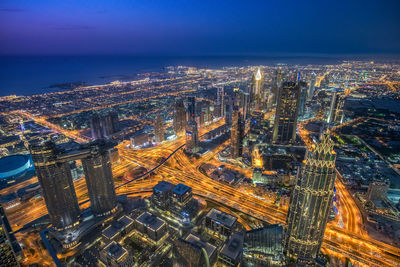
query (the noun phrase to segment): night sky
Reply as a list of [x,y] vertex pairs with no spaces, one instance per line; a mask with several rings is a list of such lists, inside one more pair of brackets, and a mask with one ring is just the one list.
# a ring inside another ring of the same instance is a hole
[[79,0],[75,1],[33,0],[0,0],[0,54],[6,55],[19,54],[92,54],[96,55],[109,54],[152,55],[252,55],[291,54],[373,54],[377,53],[400,54],[400,0],[369,0],[359,1],[345,0],[316,1],[312,0],[240,1],[215,1],[199,0],[195,1],[165,0]]

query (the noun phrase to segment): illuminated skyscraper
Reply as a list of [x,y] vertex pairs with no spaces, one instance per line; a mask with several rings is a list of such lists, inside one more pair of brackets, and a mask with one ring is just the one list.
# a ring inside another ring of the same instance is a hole
[[306,83],[302,82],[299,83],[300,87],[300,91],[299,108],[299,116],[301,117],[305,115],[306,107],[307,93],[308,93],[306,85],[307,85]]
[[82,163],[84,169],[87,187],[92,210],[95,215],[100,216],[111,214],[112,212],[116,210],[117,204],[111,167],[111,163],[108,148],[100,145],[91,145],[89,149],[91,150],[89,156],[82,159]]
[[42,189],[42,195],[44,198],[53,227],[57,230],[62,230],[78,224],[80,215],[80,211],[73,183],[69,162],[57,162],[57,153],[54,142],[48,141],[45,142],[39,142],[31,144],[30,148],[37,175]]
[[224,88],[225,87],[221,86],[217,88],[217,103],[216,103],[220,108],[220,113],[221,111],[220,117],[223,117],[224,115]]
[[178,99],[175,104],[175,107],[173,120],[173,124],[175,132],[178,136],[180,136],[184,134],[186,126],[186,113],[184,104],[182,99]]
[[101,139],[103,136],[102,132],[101,119],[99,116],[100,115],[94,114],[90,120],[91,135],[92,139],[96,140],[97,139]]
[[278,97],[279,89],[281,85],[282,81],[282,74],[281,70],[277,70],[275,73],[274,78],[273,76],[272,87],[271,92],[273,96],[272,97],[271,105],[275,105]]
[[344,94],[338,92],[334,92],[332,95],[329,112],[327,119],[328,124],[329,123],[335,123],[339,124],[343,122],[343,115],[344,97],[345,99]]
[[17,259],[16,251],[17,249],[19,253],[21,249],[19,246],[17,241],[14,236],[10,225],[3,209],[0,204],[0,266],[15,267],[20,266]]
[[193,119],[189,121],[186,128],[186,143],[185,150],[189,152],[189,153],[193,153],[197,152],[198,148],[199,139],[198,132],[197,124],[195,120]]
[[334,184],[336,176],[335,165],[336,153],[333,151],[334,143],[328,134],[323,134],[320,141],[315,144],[307,151],[305,160],[298,172],[297,179],[290,198],[290,202],[287,220],[287,227],[284,239],[284,249],[285,255],[296,260],[303,261],[313,261],[318,255],[322,242],[331,206],[334,193]]
[[243,126],[242,116],[239,110],[235,110],[232,115],[232,119],[231,140],[230,146],[231,150],[231,157],[235,159],[242,156],[243,144],[243,137],[244,133]]
[[160,142],[164,141],[164,128],[162,116],[159,113],[156,117],[155,123],[154,125],[155,141],[158,143],[162,143]]
[[273,131],[273,142],[281,144],[292,143],[296,140],[296,130],[298,114],[299,110],[300,94],[300,87],[298,83],[289,81],[282,84],[278,94],[278,97],[276,110]]
[[113,134],[117,132],[119,130],[119,126],[118,115],[116,112],[111,112],[104,116],[101,121],[102,127],[103,138],[111,138]]
[[311,79],[309,85],[308,93],[307,98],[307,100],[311,100],[314,94],[315,90],[316,78],[316,74],[314,73],[311,74]]
[[253,78],[252,85],[252,90],[250,94],[251,101],[253,108],[257,110],[262,108],[264,100],[263,98],[264,94],[263,89],[263,76],[262,76],[260,68],[259,67]]
[[196,114],[196,102],[195,97],[188,97],[188,122],[191,119],[195,118]]

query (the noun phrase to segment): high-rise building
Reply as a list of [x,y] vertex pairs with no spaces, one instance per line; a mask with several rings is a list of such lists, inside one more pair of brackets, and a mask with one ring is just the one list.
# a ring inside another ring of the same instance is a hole
[[281,144],[291,143],[295,142],[296,138],[296,129],[299,109],[300,95],[300,88],[299,83],[290,81],[282,83],[282,84],[278,94],[278,97],[276,110],[273,131],[273,142]]
[[100,216],[108,215],[116,211],[117,207],[116,195],[115,192],[111,166],[111,162],[108,150],[100,146],[90,146],[91,151],[89,156],[82,159],[82,164],[84,169],[87,187],[92,210],[95,215]]
[[96,114],[92,116],[90,120],[91,136],[94,140],[103,138],[101,122],[101,119],[99,115]]
[[160,142],[164,141],[164,128],[162,116],[159,113],[156,117],[155,124],[154,123],[155,141],[158,143],[162,143]]
[[118,114],[115,112],[111,112],[109,113],[103,117],[101,121],[102,127],[103,138],[111,138],[113,134],[119,131],[119,127]]
[[93,115],[90,120],[91,134],[93,140],[101,139],[106,138],[111,138],[113,134],[119,131],[119,123],[118,114],[115,112],[111,112],[104,116],[101,116],[97,114]]
[[51,223],[56,230],[63,230],[74,226],[79,223],[80,211],[73,183],[69,162],[57,162],[57,151],[54,143],[50,141],[45,142],[38,142],[31,144],[30,148],[37,175],[42,189],[42,196],[44,197]]
[[274,105],[276,104],[278,98],[279,88],[281,87],[282,79],[283,76],[281,70],[276,70],[275,73],[274,78],[273,76],[272,87],[271,92],[273,96],[272,99],[271,104]]
[[198,148],[199,139],[198,132],[197,124],[195,120],[193,119],[189,121],[186,128],[186,143],[185,150],[189,152],[189,153],[193,153],[197,152]]
[[193,97],[188,97],[188,122],[190,119],[194,119],[196,115],[196,101],[195,97],[191,96]]
[[298,171],[296,183],[291,194],[287,222],[287,227],[284,239],[284,252],[286,256],[295,260],[307,262],[312,261],[318,256],[322,242],[326,225],[332,204],[332,200],[334,195],[334,184],[336,176],[335,165],[336,153],[333,151],[334,143],[328,134],[323,134],[318,142],[311,147],[307,152],[305,161]]
[[387,199],[387,194],[389,187],[389,183],[375,181],[369,184],[366,196],[368,200],[373,202],[376,201],[383,201]]
[[178,136],[182,136],[184,134],[186,126],[186,112],[184,104],[182,99],[178,99],[175,104],[174,115],[173,120],[173,124],[175,132]]
[[345,97],[343,93],[337,92],[333,92],[331,100],[330,107],[327,119],[327,123],[335,123],[340,124],[343,122],[343,118],[344,112],[343,114],[344,99]]
[[262,76],[260,68],[259,67],[257,71],[254,75],[252,83],[252,89],[250,95],[251,100],[249,101],[252,103],[252,107],[257,110],[261,109],[264,103],[264,99],[263,98],[264,94],[263,85],[263,76]]
[[224,88],[225,87],[221,86],[217,88],[217,103],[216,103],[220,108],[220,117],[223,117],[224,115],[224,96],[225,98],[224,92]]
[[232,97],[229,96],[225,96],[224,105],[224,109],[225,111],[224,116],[225,122],[229,127],[231,124],[232,115],[233,107],[233,101]]
[[232,117],[231,141],[230,145],[231,151],[231,157],[236,159],[237,158],[242,156],[243,147],[244,127],[242,119],[241,112],[237,110],[233,112]]
[[20,266],[17,257],[17,253],[21,253],[21,249],[16,239],[15,238],[10,225],[7,218],[2,206],[0,204],[0,266],[15,267]]
[[309,85],[307,97],[307,100],[311,100],[313,96],[315,91],[316,79],[316,74],[314,73],[311,74],[311,79]]
[[308,91],[306,85],[308,85],[304,82],[300,82],[300,91],[299,108],[299,117],[301,117],[305,115],[306,105],[307,95]]

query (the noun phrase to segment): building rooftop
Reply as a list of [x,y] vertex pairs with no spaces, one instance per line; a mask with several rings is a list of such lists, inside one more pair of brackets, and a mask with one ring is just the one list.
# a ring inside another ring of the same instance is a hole
[[110,243],[105,247],[104,246],[104,250],[108,256],[109,257],[113,259],[113,260],[117,262],[121,262],[128,254],[128,251],[115,241],[113,241]]
[[231,215],[214,208],[210,209],[206,216],[207,217],[224,225],[230,228],[231,227],[234,225],[237,220],[237,217]]
[[173,184],[166,181],[161,181],[156,185],[154,186],[153,191],[154,192],[158,193],[162,193],[165,192],[170,191],[172,190],[174,186]]
[[181,183],[177,185],[176,185],[173,190],[173,193],[179,195],[183,195],[190,190],[192,189],[188,186]]
[[207,255],[210,259],[216,252],[217,248],[213,245],[207,242],[200,240],[200,238],[190,233],[185,239],[185,241],[186,241],[201,248],[204,248],[207,253]]
[[160,229],[165,223],[164,220],[160,219],[156,216],[148,212],[144,212],[135,220],[138,222],[149,228],[154,231],[156,231]]
[[112,224],[105,229],[103,230],[102,235],[107,238],[110,239],[111,239],[115,238],[118,234],[120,232],[125,229],[129,226],[133,224],[133,220],[130,218],[126,216],[124,216],[119,219],[113,222],[112,223]]
[[220,254],[221,254],[231,259],[236,260],[241,254],[243,250],[243,235],[240,233],[234,233],[225,243],[222,248],[220,252]]

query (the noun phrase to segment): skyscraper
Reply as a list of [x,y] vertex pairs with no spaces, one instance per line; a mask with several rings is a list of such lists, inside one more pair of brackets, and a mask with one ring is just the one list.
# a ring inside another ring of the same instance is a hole
[[274,105],[276,104],[278,98],[279,88],[281,87],[282,79],[282,74],[281,70],[276,70],[273,79],[272,84],[272,88],[271,92],[273,96],[272,99],[271,104]]
[[313,261],[317,256],[321,246],[326,225],[331,206],[334,193],[334,184],[336,176],[335,165],[336,153],[333,151],[334,143],[328,134],[323,134],[318,142],[309,149],[306,154],[306,158],[298,173],[296,182],[291,195],[287,221],[287,227],[284,239],[284,253],[290,258],[301,261]]
[[253,78],[252,86],[252,90],[250,94],[251,101],[253,108],[257,110],[261,109],[264,103],[263,94],[263,76],[262,76],[260,68],[259,67]]
[[80,215],[80,211],[73,183],[69,162],[61,162],[57,161],[57,151],[54,143],[50,141],[38,142],[31,144],[30,148],[37,175],[42,189],[42,194],[44,198],[53,227],[57,230],[63,230],[78,224]]
[[191,96],[193,97],[188,97],[188,121],[193,118],[195,118],[196,114],[196,102],[195,97]]
[[158,143],[162,143],[160,142],[164,141],[164,128],[162,116],[159,114],[157,114],[154,126],[155,140]]
[[5,213],[2,206],[0,204],[0,266],[15,267],[20,266],[17,259],[16,250],[20,250],[18,252],[22,249],[19,247],[18,243],[13,234],[12,230]]
[[90,150],[90,155],[82,159],[82,164],[84,169],[87,187],[93,213],[98,216],[108,215],[115,211],[117,206],[116,196],[114,188],[114,184],[111,167],[109,152],[105,147],[91,145]]
[[221,86],[217,88],[217,103],[216,103],[220,108],[220,117],[223,117],[224,115],[224,88],[225,87]]
[[309,85],[307,100],[311,100],[314,94],[315,90],[316,78],[316,74],[314,73],[311,74],[311,79]]
[[242,117],[241,113],[239,110],[235,110],[232,115],[232,119],[231,140],[230,146],[231,150],[231,157],[233,158],[237,158],[242,156],[243,146],[243,137],[244,133]]
[[103,138],[101,123],[101,119],[99,115],[97,114],[96,114],[92,116],[90,120],[91,136],[94,140]]
[[298,83],[290,81],[282,83],[282,84],[278,94],[278,97],[276,110],[273,131],[273,142],[281,144],[292,143],[296,140],[296,130],[298,114],[299,110],[300,94],[300,87]]
[[189,153],[193,153],[197,152],[198,148],[198,144],[199,140],[198,133],[197,124],[195,120],[193,119],[189,121],[186,128],[186,145],[185,150],[189,152]]
[[329,123],[337,123],[339,124],[343,122],[343,114],[344,98],[345,98],[343,93],[335,92],[332,95],[329,112],[328,114],[327,121]]
[[299,107],[299,116],[301,117],[305,115],[306,105],[307,95],[308,91],[306,85],[308,85],[304,82],[300,82],[300,90]]
[[117,132],[119,129],[118,114],[115,112],[111,112],[101,118],[103,119],[101,121],[102,128],[103,138],[111,138],[113,134]]
[[184,134],[186,126],[186,113],[184,104],[182,99],[178,99],[175,104],[174,115],[173,120],[173,124],[175,132],[178,136],[180,136]]

